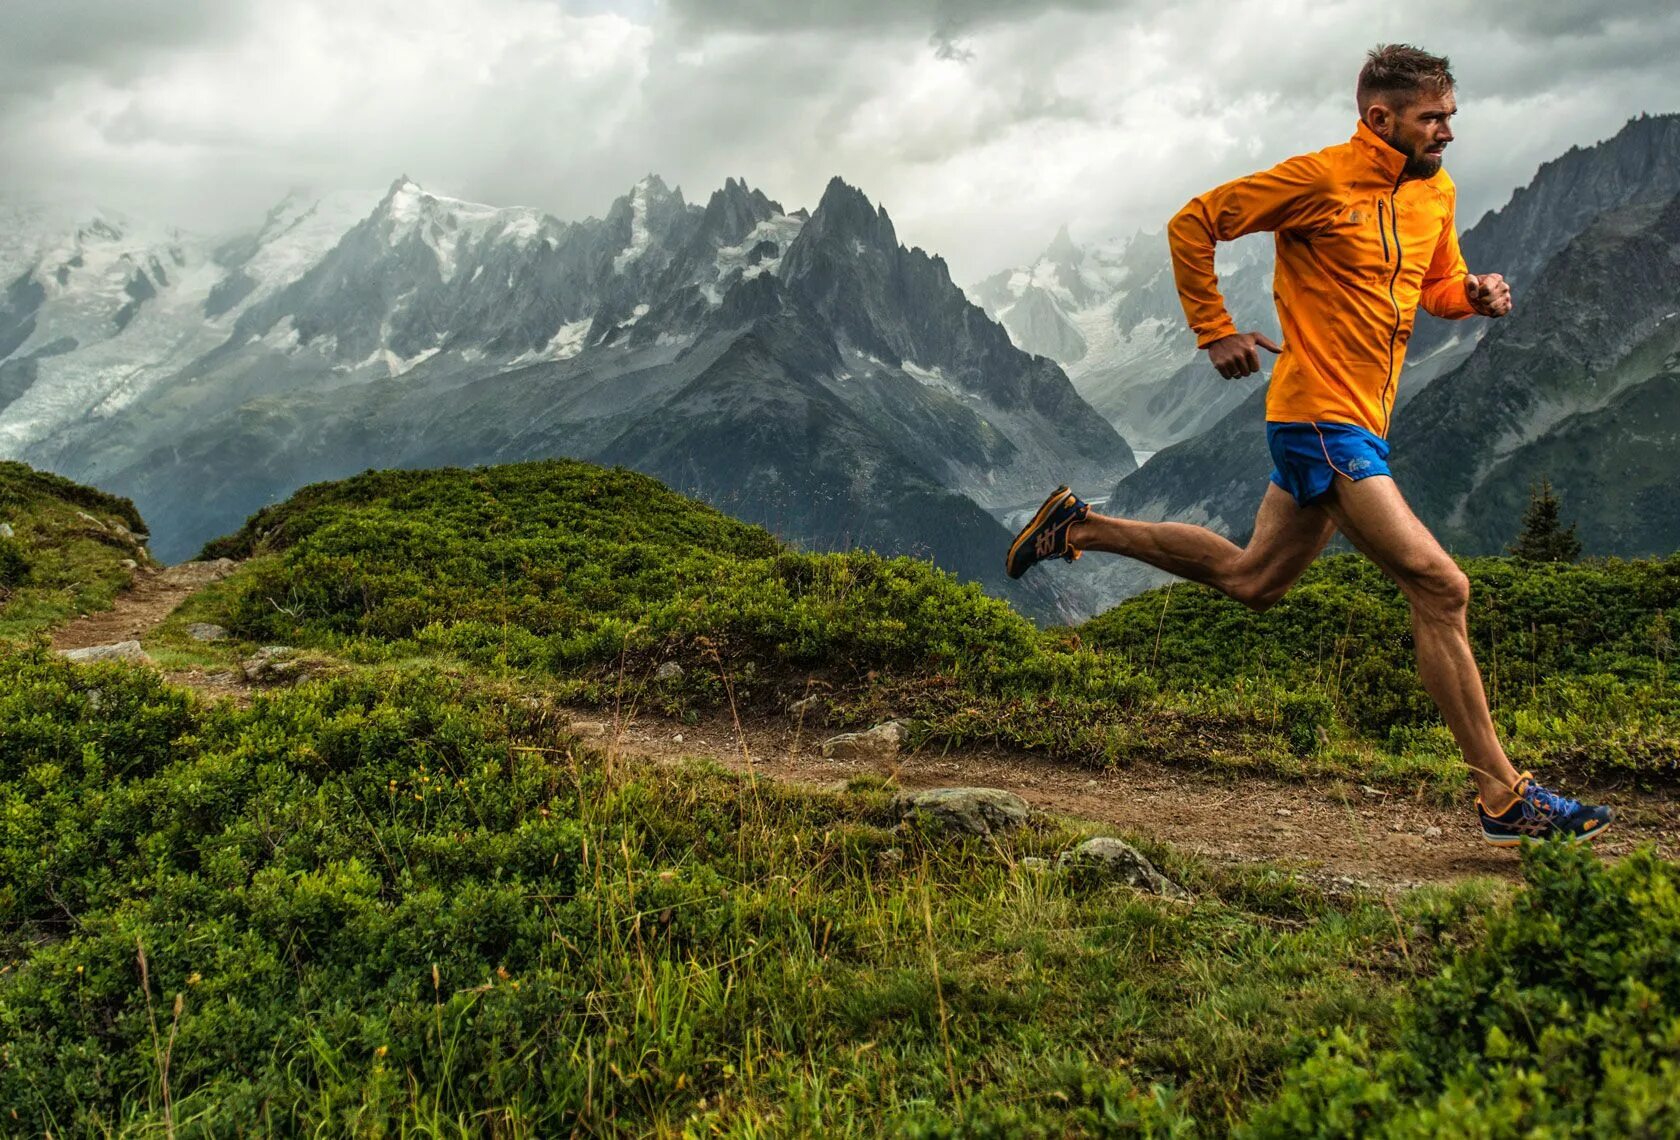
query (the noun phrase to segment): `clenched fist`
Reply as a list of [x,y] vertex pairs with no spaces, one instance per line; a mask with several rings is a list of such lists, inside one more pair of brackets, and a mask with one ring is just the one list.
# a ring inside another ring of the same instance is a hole
[[1465,287],[1468,300],[1477,313],[1484,316],[1497,318],[1508,314],[1512,306],[1512,302],[1509,288],[1501,273],[1471,274],[1465,277]]
[[1283,350],[1262,333],[1233,333],[1211,343],[1206,348],[1211,362],[1222,377],[1229,379],[1244,377],[1260,370],[1260,359],[1256,348],[1263,347],[1276,355]]

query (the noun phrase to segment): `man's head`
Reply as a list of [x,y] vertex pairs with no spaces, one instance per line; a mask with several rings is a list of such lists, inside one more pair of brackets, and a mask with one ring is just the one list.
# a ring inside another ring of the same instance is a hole
[[1361,119],[1377,134],[1406,157],[1405,176],[1416,178],[1429,178],[1440,168],[1444,149],[1453,138],[1449,120],[1456,110],[1453,79],[1446,57],[1431,55],[1409,45],[1380,45],[1370,52],[1358,79],[1356,91]]

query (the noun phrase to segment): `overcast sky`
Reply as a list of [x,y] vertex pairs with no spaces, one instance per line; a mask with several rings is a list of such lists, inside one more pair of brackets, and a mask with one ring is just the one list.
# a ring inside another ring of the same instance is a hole
[[1354,127],[1353,82],[1366,50],[1380,41],[1409,42],[1452,57],[1461,109],[1447,163],[1460,187],[1461,228],[1500,203],[1548,157],[1611,136],[1634,114],[1680,111],[1680,7],[1671,0],[1413,0],[1409,4],[1292,0],[1062,0],[63,0],[0,0],[0,198],[70,198],[211,232],[252,223],[291,186],[381,189],[405,171],[433,192],[498,204],[537,206],[565,219],[600,214],[640,176],[653,170],[698,202],[733,174],[792,208],[814,206],[828,177],[839,173],[889,209],[902,240],[945,256],[961,284],[1036,255],[1063,221],[1081,241],[1159,227],[1188,196],[1221,180],[1348,137]]

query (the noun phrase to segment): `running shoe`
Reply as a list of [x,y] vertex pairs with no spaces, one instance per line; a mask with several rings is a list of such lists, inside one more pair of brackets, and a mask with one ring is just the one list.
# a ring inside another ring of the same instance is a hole
[[1595,839],[1609,827],[1614,817],[1612,809],[1605,806],[1589,806],[1540,786],[1528,772],[1520,776],[1516,789],[1519,799],[1498,816],[1489,813],[1478,800],[1477,807],[1486,841],[1494,846],[1510,847],[1557,838],[1569,842],[1580,842]]
[[1006,572],[1010,578],[1020,578],[1033,564],[1046,559],[1059,557],[1071,562],[1078,558],[1082,552],[1072,546],[1067,537],[1071,525],[1084,519],[1090,510],[1088,505],[1063,484],[1048,497],[1029,523],[1019,532],[1009,549],[1006,559]]

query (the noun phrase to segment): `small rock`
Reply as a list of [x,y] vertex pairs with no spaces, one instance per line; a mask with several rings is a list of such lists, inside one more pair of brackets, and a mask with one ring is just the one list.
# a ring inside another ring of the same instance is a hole
[[224,685],[231,685],[236,683],[241,679],[240,675],[230,671],[224,671],[206,675],[205,679],[209,684]]
[[609,727],[606,722],[595,720],[577,720],[570,723],[570,730],[574,735],[585,738],[605,738],[609,733]]
[[865,732],[840,734],[823,742],[821,752],[824,758],[846,760],[888,760],[897,756],[901,745],[908,734],[903,724],[897,721],[890,721],[875,726]]
[[673,742],[679,744],[684,743],[684,737],[682,733],[673,734]]
[[130,640],[112,644],[62,651],[61,655],[70,660],[81,662],[116,660],[149,661],[138,640]]
[[684,670],[679,664],[673,661],[666,661],[659,665],[654,675],[654,679],[661,682],[679,680],[684,676]]
[[215,641],[224,639],[228,636],[228,632],[225,628],[215,624],[207,623],[192,623],[187,628],[188,635],[197,641]]
[[90,514],[80,511],[76,511],[77,516],[83,520],[102,530],[108,529],[105,523]]
[[196,571],[206,579],[212,581],[221,579],[232,573],[239,564],[231,559],[223,557],[207,561],[193,561],[183,565]]
[[124,558],[120,561],[120,565],[125,569],[134,570],[138,570],[138,563],[133,559]]
[[0,538],[11,538],[15,537],[15,532],[10,523],[0,523]]
[[1018,865],[1022,870],[1035,873],[1044,873],[1051,870],[1051,863],[1047,859],[1031,856],[1025,856],[1018,860]]
[[1103,881],[1119,882],[1166,897],[1185,899],[1192,897],[1188,891],[1160,873],[1145,856],[1130,845],[1118,839],[1102,837],[1088,840],[1061,855],[1058,861],[1060,867],[1074,874]]
[[1370,785],[1360,785],[1359,791],[1368,796],[1378,797],[1387,795],[1388,794]]
[[1389,830],[1394,833],[1398,833],[1404,831],[1404,825],[1398,821],[1390,822]]
[[1294,814],[1292,810],[1286,807],[1278,807],[1275,812],[1276,815],[1282,817],[1289,817]]
[[1027,822],[1029,810],[1025,801],[1015,794],[1003,790],[989,788],[957,787],[900,793],[893,801],[893,808],[901,821],[921,820],[934,831],[947,834],[989,836],[1018,828]]
[[259,649],[256,655],[241,662],[241,669],[246,681],[256,681],[265,679],[280,680],[298,671],[298,663],[287,660],[296,650],[285,646],[266,646]]
[[903,852],[897,848],[890,848],[878,852],[875,858],[875,862],[878,870],[883,872],[896,871],[903,865]]
[[820,697],[813,695],[792,702],[787,706],[787,711],[790,716],[798,719],[815,712],[820,705]]
[[1439,838],[1443,833],[1440,827],[1431,825],[1424,829],[1423,834],[1425,838]]
[[103,698],[102,690],[96,687],[89,689],[87,694],[89,706],[92,709],[97,710],[101,708],[103,703]]

